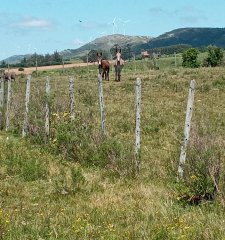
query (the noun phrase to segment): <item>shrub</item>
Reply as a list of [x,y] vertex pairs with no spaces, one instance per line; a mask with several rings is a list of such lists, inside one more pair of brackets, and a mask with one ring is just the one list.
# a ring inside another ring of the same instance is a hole
[[114,166],[123,169],[123,164],[120,163],[132,160],[132,158],[126,154],[125,155],[127,146],[121,142],[113,138],[104,137],[101,132],[95,132],[93,128],[89,126],[84,122],[78,119],[72,122],[61,122],[55,125],[54,137],[53,135],[51,144],[50,142],[51,150],[56,154],[60,154],[66,159],[73,161],[78,162],[86,166],[92,166],[105,167],[108,165]]
[[197,61],[198,53],[199,53],[197,49],[193,48],[191,48],[189,49],[182,54],[183,61],[182,65],[183,67],[192,68],[196,68],[200,66],[199,62]]
[[208,55],[206,59],[204,59],[203,66],[210,67],[208,66],[213,67],[220,65],[221,65],[223,58],[223,50],[221,48],[214,46],[210,46],[206,49],[208,50]]
[[47,171],[46,167],[43,162],[37,159],[36,153],[33,152],[31,156],[28,150],[24,148],[18,143],[8,140],[6,143],[2,144],[3,154],[2,152],[1,159],[1,167],[6,170],[4,170],[6,176],[14,177],[16,176],[22,180],[27,181],[34,181],[40,179],[46,179],[47,175]]
[[224,176],[224,171],[222,163],[222,157],[224,154],[224,147],[223,140],[211,135],[212,134],[202,133],[202,129],[198,129],[194,125],[192,132],[192,136],[190,140],[190,148],[188,152],[188,157],[185,172],[185,179],[181,186],[180,192],[181,192],[180,199],[192,204],[198,204],[204,200],[213,200],[216,196],[217,193],[223,192],[225,188],[223,176]]

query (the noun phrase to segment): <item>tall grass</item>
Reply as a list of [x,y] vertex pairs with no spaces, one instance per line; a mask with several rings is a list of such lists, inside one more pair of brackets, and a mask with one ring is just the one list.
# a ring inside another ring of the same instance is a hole
[[[60,70],[40,73],[38,78],[34,77],[31,84],[32,91],[29,116],[30,131],[27,138],[21,139],[21,129],[23,118],[25,79],[21,78],[13,86],[12,118],[9,133],[2,132],[0,138],[0,239],[221,239],[225,238],[224,221],[224,149],[223,133],[225,132],[224,112],[225,84],[223,68],[197,69],[187,69],[167,67],[154,70],[144,61],[136,62],[136,73],[132,61],[124,66],[121,82],[115,82],[111,72],[110,81],[103,81],[106,119],[107,139],[101,135],[96,66],[89,66],[89,74],[86,68],[65,69],[64,76]],[[197,83],[194,107],[192,128],[188,150],[184,182],[176,183],[179,154],[183,131],[189,83],[191,79],[195,79]],[[138,75],[142,80],[141,147],[141,169],[138,175],[133,172],[135,116],[135,80]],[[51,79],[51,135],[48,143],[44,143],[44,114],[45,78],[48,74]],[[71,122],[69,116],[69,95],[68,76],[76,76],[75,85],[75,104],[76,120]],[[207,193],[212,197],[206,198]]]

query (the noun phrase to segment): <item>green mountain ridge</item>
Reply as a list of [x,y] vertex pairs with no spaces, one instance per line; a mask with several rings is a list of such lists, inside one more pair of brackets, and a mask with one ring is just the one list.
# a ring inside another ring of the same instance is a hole
[[172,31],[165,33],[161,35],[156,38],[152,39],[147,43],[138,46],[139,49],[151,49],[155,48],[171,46],[172,45],[185,44],[190,45],[193,47],[205,47],[209,45],[214,45],[225,48],[225,28],[179,28],[181,29],[176,29]]
[[[177,45],[183,45],[195,47],[206,47],[210,45],[215,45],[220,47],[225,48],[225,28],[179,28],[163,34],[157,37],[153,38],[146,36],[131,36],[119,34],[115,34],[101,37],[94,40],[76,49],[67,49],[60,52],[64,59],[74,59],[83,57],[87,55],[89,51],[93,50],[97,50],[105,51],[109,52],[112,47],[117,43],[123,50],[129,45],[131,52],[138,55],[143,51],[150,51],[153,49],[161,48],[165,48]],[[4,60],[8,63],[14,63],[19,62],[24,57],[30,55],[19,55],[10,57]]]

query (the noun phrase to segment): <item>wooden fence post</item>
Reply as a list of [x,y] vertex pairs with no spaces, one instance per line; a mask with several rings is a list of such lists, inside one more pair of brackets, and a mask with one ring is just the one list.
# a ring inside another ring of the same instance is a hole
[[47,139],[49,138],[50,132],[50,80],[48,76],[46,79],[46,100],[45,115],[45,131]]
[[134,59],[134,61],[133,59],[134,63],[135,74],[136,76],[137,70],[136,65],[136,61],[135,54],[133,55]]
[[25,111],[24,120],[22,132],[22,137],[25,137],[27,135],[28,125],[28,118],[29,108],[30,92],[30,90],[31,76],[30,74],[27,78],[26,87],[25,105]]
[[137,171],[141,170],[140,169],[140,149],[141,131],[140,125],[141,121],[141,79],[139,78],[137,78],[136,83],[136,99],[135,106],[136,114],[136,118],[135,139],[135,166]]
[[70,117],[72,121],[75,119],[74,103],[75,102],[74,97],[74,79],[75,78],[71,77],[69,79],[69,90],[70,106]]
[[8,90],[7,99],[7,103],[6,118],[6,131],[10,130],[9,129],[10,122],[10,118],[11,102],[11,97],[12,93],[11,84],[11,78],[9,78],[8,81]]
[[101,128],[104,135],[106,135],[105,119],[104,108],[103,90],[102,82],[102,78],[101,74],[98,74],[98,81],[99,97],[100,112],[101,118]]
[[1,77],[1,81],[0,96],[0,129],[2,129],[3,125],[4,109],[4,103],[5,99],[4,96],[5,98],[4,93],[4,81],[3,77]]
[[181,150],[179,162],[178,173],[178,180],[183,178],[184,168],[185,163],[186,159],[186,154],[188,141],[189,139],[191,123],[192,113],[193,109],[194,95],[196,84],[195,80],[192,80],[190,84],[188,97],[188,101],[187,105],[185,122],[184,133],[184,138],[181,146]]

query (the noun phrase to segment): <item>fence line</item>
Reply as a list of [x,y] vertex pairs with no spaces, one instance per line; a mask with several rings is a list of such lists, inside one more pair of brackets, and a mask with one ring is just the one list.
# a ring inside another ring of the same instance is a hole
[[29,108],[30,92],[31,77],[30,74],[27,78],[26,85],[26,89],[25,104],[25,113],[23,126],[22,133],[22,137],[25,137],[27,135],[28,125],[28,118]]
[[[178,180],[183,178],[187,147],[190,134],[191,121],[193,108],[194,99],[194,95],[196,84],[195,80],[192,80],[190,84],[188,98],[186,113],[184,132],[184,138],[182,142],[178,170]],[[135,98],[135,114],[136,112],[135,121],[135,166],[138,171],[140,168],[140,159],[141,137],[141,79],[137,77],[136,81],[135,90],[136,95]],[[45,101],[45,130],[46,138],[48,141],[50,134],[50,124],[51,102],[50,90],[51,90],[49,77],[46,78],[45,89],[46,98]],[[98,73],[98,84],[99,102],[101,122],[101,129],[103,134],[106,135],[106,129],[105,110],[103,92],[103,87],[102,76]],[[28,129],[28,118],[29,110],[30,94],[31,76],[28,76],[26,83],[25,109],[23,126],[22,133],[22,137],[26,136]],[[70,76],[69,81],[69,94],[70,114],[71,120],[75,120],[74,101],[74,78]],[[11,108],[12,88],[12,83],[10,78],[8,82],[7,108],[6,109],[6,131],[8,131],[10,127],[10,112]],[[4,81],[1,82],[0,97],[0,125],[3,118],[4,96]]]
[[7,103],[6,118],[6,131],[8,131],[10,126],[10,118],[11,102],[12,92],[11,83],[11,81],[12,83],[11,78],[9,78],[8,83],[8,88]]
[[45,131],[47,139],[49,138],[50,132],[50,80],[48,76],[46,79],[46,99],[45,114]]
[[181,150],[179,162],[178,173],[178,179],[182,179],[183,177],[184,170],[184,166],[186,159],[186,154],[187,148],[190,132],[191,122],[193,107],[194,99],[194,95],[196,84],[195,80],[192,80],[190,84],[188,98],[186,114],[184,132],[184,138],[181,146]]
[[101,128],[104,135],[106,135],[105,117],[104,102],[103,93],[102,78],[101,74],[98,74],[98,82],[99,98],[100,111],[101,119]]
[[136,118],[135,139],[135,166],[138,171],[139,171],[140,167],[140,150],[141,130],[140,126],[141,122],[141,79],[139,78],[137,78],[136,83],[136,100],[135,104],[136,114]]
[[70,117],[72,121],[75,119],[75,114],[74,107],[75,103],[74,105],[75,102],[74,97],[74,79],[75,78],[71,77],[69,79],[69,90],[70,106]]
[[4,91],[4,82],[3,78],[1,78],[1,82],[0,95],[0,128],[1,130],[3,126],[4,108],[4,102],[5,101],[4,94],[5,96]]

